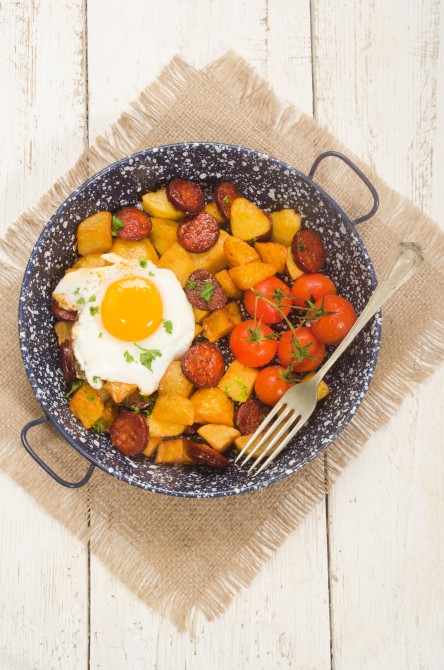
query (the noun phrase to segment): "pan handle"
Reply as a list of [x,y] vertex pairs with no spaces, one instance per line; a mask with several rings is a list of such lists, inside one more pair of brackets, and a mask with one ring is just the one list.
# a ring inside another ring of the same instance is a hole
[[27,438],[27,434],[30,429],[35,426],[43,423],[49,420],[47,416],[28,422],[23,428],[21,432],[21,441],[26,450],[35,461],[56,481],[63,486],[70,488],[78,488],[86,484],[89,480],[95,468],[95,464],[91,464],[84,477],[79,482],[68,482],[55,473],[36,453],[29,444]]
[[361,179],[370,191],[373,198],[373,205],[369,213],[351,222],[354,226],[371,218],[377,211],[379,207],[379,196],[374,186],[366,176],[348,157],[341,153],[336,151],[328,151],[319,155],[315,160],[311,168],[308,177],[312,179],[321,161],[328,157],[334,157],[338,158],[348,165]]

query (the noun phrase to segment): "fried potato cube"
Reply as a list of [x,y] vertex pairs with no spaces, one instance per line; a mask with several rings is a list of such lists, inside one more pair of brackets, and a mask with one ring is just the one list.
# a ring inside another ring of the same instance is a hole
[[219,282],[223,288],[228,297],[236,300],[242,298],[242,292],[237,288],[226,269],[225,269],[215,274],[215,277]]
[[159,396],[174,394],[187,398],[189,397],[192,391],[193,387],[192,383],[185,377],[182,370],[180,361],[176,360],[171,362],[160,381],[158,392]]
[[103,267],[110,264],[102,258],[100,253],[95,253],[93,254],[88,254],[79,258],[74,264],[70,270],[74,269],[85,268]]
[[156,451],[158,446],[162,440],[162,437],[158,436],[154,437],[155,436],[150,436],[148,440],[148,444],[143,452],[145,456],[149,457],[153,456]]
[[181,435],[185,429],[185,425],[181,424],[174,424],[160,421],[152,417],[152,414],[148,419],[148,424],[149,428],[150,436],[157,437],[173,437]]
[[224,218],[218,208],[216,202],[213,201],[205,205],[204,210],[205,212],[209,214],[215,218],[218,224],[219,224],[223,223],[224,219]]
[[101,399],[98,392],[88,384],[84,384],[75,392],[70,401],[70,408],[72,412],[81,422],[83,426],[87,429],[91,428],[103,415],[105,409],[104,404]]
[[287,270],[292,280],[295,280],[302,276],[305,273],[301,270],[300,270],[294,261],[291,251],[291,247],[287,247],[287,255],[286,262]]
[[155,218],[151,218],[152,225],[152,229],[150,234],[150,238],[154,247],[161,256],[173,243],[178,241],[177,235],[178,223],[174,221],[160,218]]
[[227,267],[228,263],[225,257],[224,250],[224,242],[229,236],[227,232],[220,230],[219,237],[215,245],[205,252],[201,253],[189,253],[194,265],[194,269],[204,269],[213,274]]
[[57,338],[59,346],[66,340],[71,340],[71,335],[73,326],[73,322],[59,321],[54,324],[54,328]]
[[238,237],[233,236],[229,236],[225,239],[224,246],[224,253],[230,267],[240,266],[255,261],[259,261],[260,259],[257,251],[245,241]]
[[239,402],[244,402],[250,397],[257,377],[259,373],[258,370],[244,365],[235,359],[228,367],[225,373],[219,383],[218,386],[224,393],[234,401]]
[[209,424],[207,423],[218,424],[234,427],[233,418],[234,407],[231,401],[217,386],[216,388],[200,389],[193,394],[191,401],[195,410],[194,420],[196,423]]
[[198,434],[216,451],[220,453],[229,448],[236,438],[237,439],[241,434],[237,429],[233,427],[216,424],[206,424],[198,429]]
[[229,271],[229,275],[235,284],[240,290],[245,291],[260,282],[276,274],[276,267],[270,264],[257,261],[254,261],[245,265],[231,268]]
[[301,215],[290,208],[285,208],[281,210],[271,214],[273,224],[272,231],[272,242],[280,243],[285,246],[290,246],[294,235],[301,229]]
[[[318,401],[323,399],[324,398],[330,393],[330,389],[327,383],[323,380],[322,379],[318,387],[317,394],[317,399]],[[309,373],[302,378],[301,382],[305,382],[312,378],[315,374],[315,372],[314,371]]]
[[174,242],[161,256],[158,263],[158,267],[170,269],[176,276],[183,287],[194,268],[193,261],[190,254],[177,242]]
[[195,322],[196,323],[200,324],[205,317],[209,314],[209,311],[201,310],[194,306],[192,307],[194,316]]
[[194,424],[194,407],[189,399],[177,394],[167,394],[159,396],[156,401],[151,415],[153,419],[161,422],[185,425],[188,426]]
[[219,309],[214,311],[203,320],[203,329],[204,335],[210,342],[214,342],[219,339],[230,333],[234,328],[238,324],[242,321],[242,315],[239,306],[237,302],[231,302]]
[[202,325],[196,323],[195,325],[194,334],[194,338],[192,339],[195,339],[200,335],[203,330],[203,326],[200,326]]
[[187,440],[183,438],[180,438],[175,440],[162,441],[158,446],[155,462],[157,464],[165,463],[176,464],[192,464],[194,461],[189,457],[187,447]]
[[253,203],[242,197],[234,200],[231,207],[231,229],[233,235],[244,240],[251,240],[266,234],[270,231],[271,225],[270,221],[266,213],[261,210]]
[[116,238],[113,243],[111,251],[123,258],[129,260],[150,261],[156,265],[158,261],[158,255],[150,240],[147,237],[139,241],[127,240]]
[[147,212],[150,216],[175,221],[180,220],[184,215],[173,207],[168,200],[166,193],[166,188],[162,188],[154,192],[148,192],[142,196],[142,206],[145,212]]
[[112,216],[111,212],[105,211],[101,211],[87,218],[80,223],[77,230],[77,247],[79,255],[84,256],[90,254],[100,254],[110,252],[112,245],[112,236],[111,232],[112,220]]
[[[114,421],[117,417],[118,411],[116,406],[112,401],[105,403],[105,406],[103,414],[101,418],[102,425],[105,431],[109,431]],[[101,389],[99,391],[99,396],[100,394]]]
[[262,242],[257,242],[254,246],[262,262],[273,265],[276,269],[276,273],[284,273],[286,268],[287,248],[281,244],[272,242],[260,243]]
[[[235,439],[235,445],[240,453],[252,435],[252,433],[247,435],[242,435]],[[258,450],[253,454],[256,459],[260,454],[262,454],[266,446],[265,442],[264,445],[261,445]],[[250,454],[254,447],[257,443],[259,438],[257,438],[253,444],[249,447],[245,453],[245,455]]]
[[137,385],[133,384],[126,383],[120,382],[114,382],[106,381],[104,384],[104,389],[108,392],[112,399],[117,404],[121,402],[126,398],[137,390]]

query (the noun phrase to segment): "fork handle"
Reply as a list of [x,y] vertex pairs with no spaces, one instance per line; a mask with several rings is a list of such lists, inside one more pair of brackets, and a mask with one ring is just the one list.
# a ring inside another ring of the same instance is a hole
[[386,268],[372,296],[351,329],[326,362],[311,380],[313,384],[319,384],[322,379],[349,345],[372,317],[376,314],[384,303],[394,294],[396,290],[412,276],[424,259],[421,247],[416,242],[401,242],[394,256]]

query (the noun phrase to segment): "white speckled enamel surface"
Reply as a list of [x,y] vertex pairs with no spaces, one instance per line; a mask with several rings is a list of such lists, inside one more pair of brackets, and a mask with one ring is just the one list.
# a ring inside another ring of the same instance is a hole
[[244,195],[269,212],[286,206],[295,208],[303,214],[303,225],[320,233],[327,248],[327,260],[324,270],[335,282],[340,293],[351,301],[359,314],[376,284],[372,263],[358,233],[338,206],[313,182],[292,168],[272,158],[248,149],[219,144],[195,143],[166,146],[148,150],[124,159],[97,174],[72,194],[50,220],[36,244],[25,272],[20,300],[19,333],[24,364],[36,397],[53,423],[72,445],[98,466],[120,479],[149,490],[180,496],[195,497],[215,497],[235,494],[261,488],[297,471],[319,454],[350,421],[369,387],[379,351],[381,325],[379,316],[373,319],[329,373],[326,380],[331,388],[331,394],[319,404],[312,417],[293,442],[267,470],[251,479],[245,471],[232,464],[224,474],[201,467],[158,466],[143,456],[133,459],[126,458],[112,447],[108,437],[87,432],[70,412],[59,362],[59,353],[49,306],[52,291],[75,258],[76,229],[82,219],[102,209],[114,211],[123,205],[136,203],[146,191],[157,189],[173,177],[189,178],[206,183],[209,193],[218,181],[231,180],[237,183]]

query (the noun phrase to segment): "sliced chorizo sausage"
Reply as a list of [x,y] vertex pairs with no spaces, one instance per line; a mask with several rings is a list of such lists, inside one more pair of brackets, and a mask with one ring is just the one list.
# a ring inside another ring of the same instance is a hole
[[221,214],[226,220],[230,220],[232,202],[237,198],[242,197],[242,195],[235,183],[228,181],[223,181],[217,185],[214,195],[215,202]]
[[203,444],[192,441],[187,441],[187,451],[190,458],[197,463],[201,463],[214,468],[225,470],[229,465],[230,461],[224,456]]
[[214,276],[206,270],[200,269],[191,273],[185,286],[185,292],[190,303],[198,309],[206,311],[214,311],[224,306],[227,301],[227,296],[222,286]]
[[217,386],[224,373],[225,367],[225,361],[222,352],[216,344],[207,342],[203,342],[196,344],[189,349],[182,358],[181,363],[182,371],[189,381],[199,388],[209,388]]
[[202,253],[208,250],[216,244],[220,234],[220,228],[215,218],[206,212],[202,212],[194,217],[179,224],[177,231],[177,237],[179,242],[183,248],[190,252],[197,253]]
[[67,339],[60,344],[61,367],[64,379],[67,383],[71,383],[75,381],[76,377],[75,359],[71,340]]
[[122,208],[115,213],[115,216],[123,222],[123,227],[116,227],[117,235],[120,239],[132,241],[139,241],[146,237],[148,237],[151,232],[152,224],[150,217],[144,212],[133,206],[128,206]]
[[112,444],[122,453],[127,456],[135,456],[143,452],[148,443],[149,431],[148,425],[144,415],[128,411],[122,411],[115,420],[112,425],[110,431],[110,436]]
[[77,311],[67,310],[60,307],[55,299],[52,299],[50,310],[55,317],[60,320],[74,322],[77,317]]
[[235,426],[237,426],[242,435],[247,435],[255,432],[270,411],[270,408],[266,406],[258,400],[254,398],[250,398],[239,406],[235,412],[234,419]]
[[196,182],[180,178],[176,178],[169,182],[166,188],[167,198],[172,206],[179,211],[190,216],[195,216],[204,209],[205,203],[205,199],[204,192],[201,186]]
[[294,261],[300,270],[309,273],[315,273],[319,272],[325,262],[326,252],[325,246],[320,236],[315,232],[305,228],[294,235],[291,246],[291,251]]

